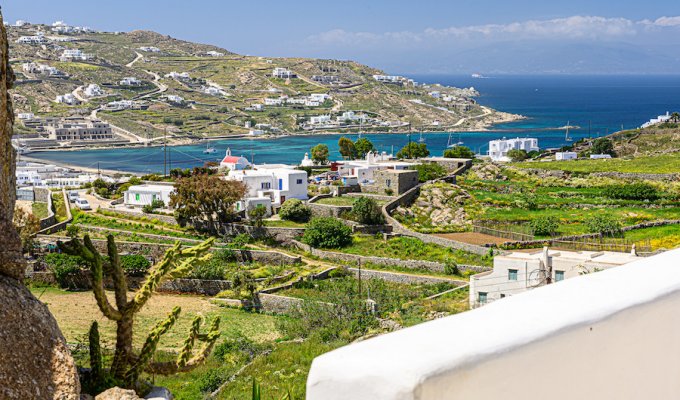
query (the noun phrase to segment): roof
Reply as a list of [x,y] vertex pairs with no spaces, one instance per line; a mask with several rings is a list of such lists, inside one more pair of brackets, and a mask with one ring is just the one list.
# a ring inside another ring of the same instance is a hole
[[147,184],[140,185],[134,185],[129,187],[127,191],[130,192],[170,192],[174,191],[174,186],[169,185]]
[[229,156],[225,156],[221,162],[222,163],[238,163],[245,159],[246,163],[247,161],[248,160],[243,157]]

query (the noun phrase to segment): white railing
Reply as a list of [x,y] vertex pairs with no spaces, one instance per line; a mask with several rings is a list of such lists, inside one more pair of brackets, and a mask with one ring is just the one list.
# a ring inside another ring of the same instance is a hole
[[307,383],[307,400],[351,400],[518,399],[680,399],[680,263],[680,248],[619,267],[566,280],[503,299],[474,310],[423,324],[347,346],[318,357],[313,362]]

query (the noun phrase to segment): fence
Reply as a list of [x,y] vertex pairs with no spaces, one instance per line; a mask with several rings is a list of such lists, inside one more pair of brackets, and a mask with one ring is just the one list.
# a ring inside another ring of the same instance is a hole
[[585,237],[579,240],[552,240],[552,246],[569,250],[586,251],[601,251],[624,252],[630,252],[634,244],[637,253],[652,253],[652,247],[649,239],[635,242],[621,238],[601,237],[589,238]]
[[505,223],[501,223],[494,221],[473,221],[472,227],[474,232],[516,241],[529,241],[535,239],[530,227],[525,225]]

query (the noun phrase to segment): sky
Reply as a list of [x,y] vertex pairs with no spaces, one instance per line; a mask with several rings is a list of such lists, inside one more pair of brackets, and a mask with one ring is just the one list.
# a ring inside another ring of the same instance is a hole
[[51,23],[57,20],[106,31],[151,30],[185,40],[211,44],[242,54],[276,57],[311,57],[354,60],[383,69],[388,73],[425,74],[680,74],[680,0],[651,0],[643,1],[599,0],[541,1],[517,0],[396,0],[290,1],[174,0],[117,0],[113,1],[83,0],[0,0],[6,22],[21,19],[36,23]]

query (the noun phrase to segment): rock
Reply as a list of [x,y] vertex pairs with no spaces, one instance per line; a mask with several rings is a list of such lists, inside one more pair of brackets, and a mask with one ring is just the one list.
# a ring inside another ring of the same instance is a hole
[[14,75],[9,65],[8,45],[6,31],[0,14],[0,325],[0,399],[46,399],[75,400],[79,399],[80,386],[75,364],[55,320],[45,305],[35,298],[22,283],[25,269],[19,237],[12,223],[15,200],[15,153],[11,143],[14,118],[11,100],[8,92],[14,80]]
[[134,390],[122,389],[118,387],[114,387],[103,392],[96,396],[94,400],[142,400],[137,395]]
[[156,386],[157,387],[153,387],[150,393],[146,395],[144,399],[151,400],[172,400],[173,396],[172,395],[168,389],[164,387],[160,387]]

